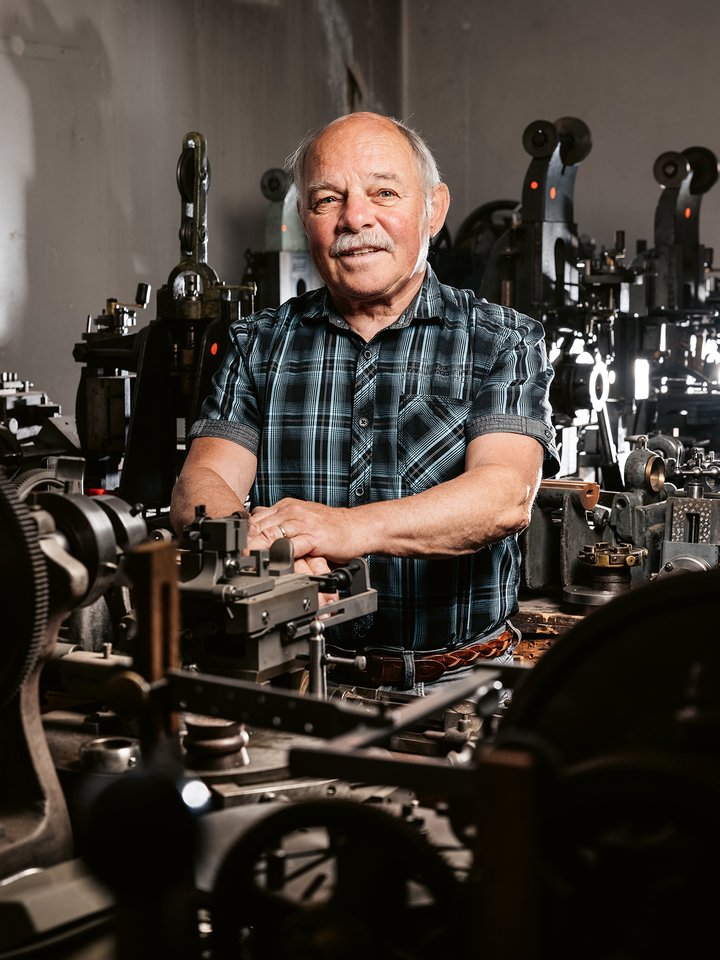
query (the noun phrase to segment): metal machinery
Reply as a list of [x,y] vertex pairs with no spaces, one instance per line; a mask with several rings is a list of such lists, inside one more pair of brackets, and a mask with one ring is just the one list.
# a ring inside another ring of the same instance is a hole
[[[579,235],[574,219],[574,188],[578,165],[591,153],[590,129],[578,118],[566,117],[552,123],[539,119],[526,127],[522,143],[532,158],[525,178],[522,200],[507,231],[498,239],[485,266],[478,292],[489,300],[511,306],[543,321],[555,371],[552,402],[563,454],[563,475],[598,481],[607,489],[623,489],[621,461],[638,435],[660,435],[658,442],[663,449],[677,437],[686,449],[698,447],[710,452],[720,446],[712,413],[717,397],[717,366],[718,310],[711,279],[712,253],[699,239],[700,200],[718,179],[718,162],[712,151],[699,146],[660,155],[652,170],[662,189],[655,216],[654,247],[638,242],[638,254],[629,262],[622,230],[617,232],[613,248],[601,248]],[[648,388],[642,397],[635,363],[640,360],[648,364]]]
[[94,320],[88,317],[88,329],[72,355],[84,365],[79,385],[76,414],[82,449],[88,460],[87,487],[117,490],[127,502],[141,503],[150,516],[168,508],[171,491],[184,458],[185,435],[209,390],[210,380],[226,352],[228,325],[239,316],[241,293],[254,293],[254,285],[227,286],[207,263],[207,198],[210,182],[210,169],[205,139],[200,133],[187,133],[177,167],[177,182],[181,197],[180,259],[157,294],[157,318],[136,333],[127,332],[135,325],[137,310],[148,304],[149,287],[140,284],[134,305],[109,300],[105,311]]
[[323,282],[316,269],[309,251],[306,237],[297,210],[297,191],[283,168],[271,168],[263,174],[260,185],[263,196],[270,201],[265,223],[265,249],[261,251],[246,250],[246,269],[243,279],[244,284],[255,284],[257,288],[254,304],[255,309],[278,306],[290,298],[322,286]]
[[649,250],[641,243],[632,267],[642,282],[632,290],[631,310],[637,321],[627,325],[628,335],[624,342],[625,356],[644,358],[649,366],[647,398],[638,403],[631,433],[662,433],[680,437],[686,448],[701,447],[707,451],[720,449],[717,411],[720,394],[718,383],[718,338],[720,334],[719,301],[712,282],[713,251],[700,242],[699,221],[702,198],[718,180],[718,162],[714,152],[696,145],[681,152],[669,151],[658,156],[653,169],[655,178],[662,188],[655,215],[654,244]]
[[0,465],[13,477],[29,471],[46,469],[49,461],[61,456],[80,456],[80,443],[76,431],[74,418],[63,416],[59,405],[52,402],[46,393],[37,389],[30,381],[19,379],[17,373],[4,371],[0,375]]
[[51,656],[61,624],[72,609],[94,603],[109,589],[116,575],[119,553],[145,535],[145,525],[121,499],[113,497],[93,498],[50,491],[32,495],[32,502],[26,506],[11,483],[0,477],[3,555],[2,568],[6,641],[0,669],[0,761],[4,773],[0,781],[3,832],[0,841],[0,872],[6,875],[24,867],[52,865],[70,854],[71,846],[69,823],[43,730],[40,709],[40,676],[43,665]]
[[[483,268],[484,295],[542,317],[555,350],[557,421],[568,453],[568,475],[542,484],[524,541],[525,591],[553,595],[581,615],[534,666],[485,667],[425,699],[334,683],[324,629],[374,609],[375,597],[361,557],[324,578],[295,574],[289,541],[246,555],[246,519],[197,516],[177,544],[148,512],[164,510],[183,454],[180,421],[192,419],[222,352],[227,327],[255,280],[227,289],[206,264],[205,198],[210,176],[202,137],[188,134],[176,172],[182,199],[181,260],[158,295],[158,318],[137,334],[129,333],[150,292],[142,284],[132,305],[109,301],[75,350],[83,369],[77,407],[81,441],[29,460],[18,431],[7,428],[6,475],[0,476],[0,543],[7,627],[0,662],[0,959],[50,955],[56,960],[285,960],[326,960],[334,957],[421,960],[464,954],[486,958],[636,960],[699,952],[713,935],[719,799],[720,651],[712,631],[720,582],[719,462],[708,442],[715,377],[705,347],[716,339],[713,298],[702,286],[712,257],[696,238],[699,197],[713,182],[710,152],[694,148],[655,164],[662,188],[654,247],[627,267],[621,233],[610,251],[589,250],[577,235],[572,208],[575,169],[590,151],[590,133],[581,120],[531,123],[523,139],[531,158],[521,207],[500,211],[511,218]],[[624,350],[646,352],[654,386],[647,405],[636,407],[610,388],[633,378]],[[664,400],[703,397],[692,436],[663,432]],[[270,198],[279,214],[288,194],[279,177]],[[81,490],[117,484],[119,496],[81,494]],[[337,597],[321,608],[320,592]]]
[[[718,846],[720,649],[708,629],[684,643],[689,608],[701,623],[713,622],[720,570],[685,573],[614,598],[557,641],[535,667],[479,668],[473,675],[427,698],[360,696],[357,688],[301,691],[231,675],[255,670],[261,650],[272,680],[307,646],[304,662],[326,672],[317,590],[339,590],[328,615],[357,616],[374,604],[360,560],[329,581],[288,572],[290,548],[284,540],[254,557],[243,557],[243,518],[197,519],[188,529],[178,568],[175,547],[118,498],[42,491],[20,500],[13,485],[0,478],[4,587],[14,594],[0,666],[0,957],[217,960],[350,957],[427,958],[453,954],[539,960],[543,957],[641,960],[699,950],[713,932]],[[75,606],[99,603],[119,578],[131,595],[124,651],[63,643],[63,616]],[[226,666],[236,656],[239,670],[226,670],[209,649],[220,636]],[[500,686],[514,688],[509,709],[497,711]]]
[[478,293],[489,300],[513,307],[543,322],[555,373],[551,398],[563,458],[562,474],[596,478],[600,470],[603,484],[617,490],[621,482],[617,466],[617,444],[608,410],[609,386],[608,367],[615,355],[615,325],[620,312],[627,308],[628,287],[634,275],[625,267],[624,235],[618,232],[613,249],[595,252],[582,245],[574,219],[574,188],[579,165],[593,148],[589,127],[576,117],[564,117],[552,123],[540,119],[528,125],[523,134],[523,145],[531,157],[523,187],[521,204],[508,230],[496,241],[485,269]]
[[[716,155],[701,146],[660,155],[653,172],[662,189],[655,216],[654,247],[641,242],[636,257],[628,263],[623,232],[617,232],[612,249],[601,249],[579,236],[574,219],[574,186],[578,167],[592,149],[590,129],[578,118],[566,117],[552,123],[539,119],[526,127],[522,143],[531,157],[519,206],[511,214],[511,225],[495,242],[482,274],[478,294],[542,320],[555,373],[551,397],[562,457],[560,480],[542,483],[525,541],[524,586],[529,597],[549,594],[569,610],[583,612],[632,587],[680,569],[717,566],[720,541],[718,517],[717,401],[718,302],[711,285],[712,252],[699,239],[700,200],[718,179]],[[640,396],[636,361],[645,361],[648,389]]]

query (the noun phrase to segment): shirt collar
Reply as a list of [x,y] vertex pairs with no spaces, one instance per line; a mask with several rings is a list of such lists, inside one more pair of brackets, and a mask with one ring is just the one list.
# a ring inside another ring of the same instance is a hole
[[[392,326],[396,328],[407,327],[414,319],[443,322],[444,302],[438,278],[428,262],[422,285],[413,301]],[[347,323],[333,306],[327,288],[323,287],[309,294],[309,300],[303,309],[302,322],[308,322],[325,320],[347,328]]]

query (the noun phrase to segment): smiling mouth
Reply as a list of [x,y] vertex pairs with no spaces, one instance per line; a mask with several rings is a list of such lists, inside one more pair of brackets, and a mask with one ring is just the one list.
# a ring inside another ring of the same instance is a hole
[[359,248],[351,249],[344,251],[339,254],[340,257],[354,257],[380,252],[383,248],[373,247],[361,247]]

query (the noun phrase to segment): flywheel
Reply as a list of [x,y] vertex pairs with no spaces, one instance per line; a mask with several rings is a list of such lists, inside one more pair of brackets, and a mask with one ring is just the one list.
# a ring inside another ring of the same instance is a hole
[[49,604],[49,588],[45,558],[38,544],[38,529],[26,504],[20,500],[16,488],[0,470],[0,591],[2,595],[3,624],[2,653],[0,657],[0,709],[15,695],[35,664],[48,626]]

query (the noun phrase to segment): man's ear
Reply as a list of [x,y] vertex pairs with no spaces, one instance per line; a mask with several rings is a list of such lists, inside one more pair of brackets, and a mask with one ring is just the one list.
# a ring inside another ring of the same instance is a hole
[[448,187],[445,183],[441,183],[434,186],[433,191],[429,223],[429,233],[431,238],[435,236],[441,229],[445,221],[450,202],[450,196]]

